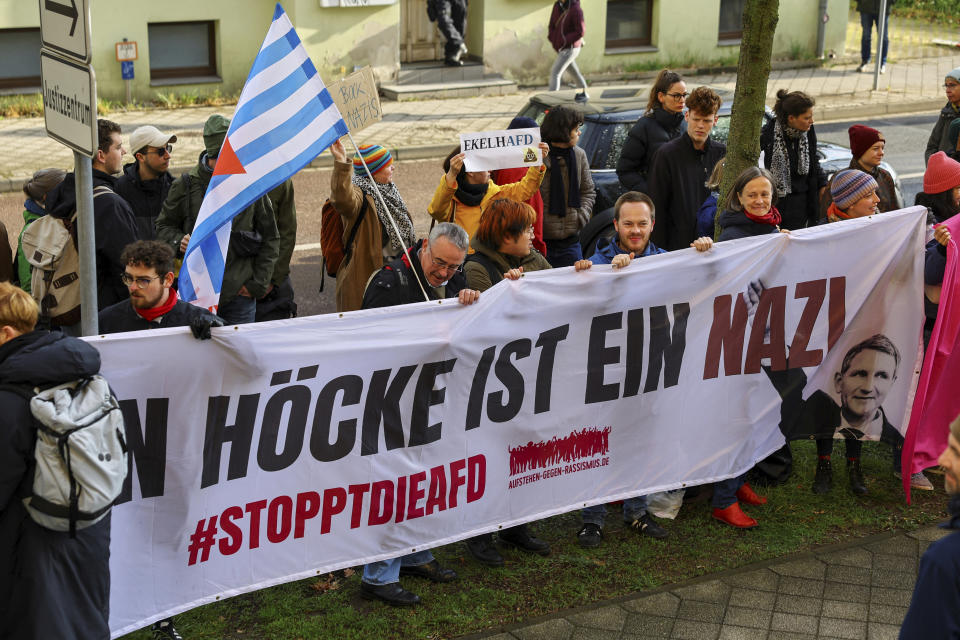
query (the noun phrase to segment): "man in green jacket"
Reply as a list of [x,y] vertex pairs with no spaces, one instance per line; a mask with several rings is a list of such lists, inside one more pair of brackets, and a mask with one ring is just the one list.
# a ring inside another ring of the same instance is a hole
[[296,243],[297,231],[297,222],[293,181],[291,177],[266,194],[272,205],[279,234],[279,257],[274,267],[267,294],[257,301],[256,321],[260,322],[295,317],[297,308],[295,301],[295,294],[290,277],[290,264]]
[[[280,239],[272,205],[268,197],[263,196],[233,218],[230,242],[226,258],[220,298],[217,314],[228,324],[250,323],[255,319],[257,299],[264,297],[268,292],[279,255]],[[209,117],[204,126],[203,133],[205,149],[201,154],[197,165],[172,183],[157,221],[157,239],[168,244],[179,259],[183,258],[205,194],[216,164],[216,160],[231,122],[221,115],[216,114]]]

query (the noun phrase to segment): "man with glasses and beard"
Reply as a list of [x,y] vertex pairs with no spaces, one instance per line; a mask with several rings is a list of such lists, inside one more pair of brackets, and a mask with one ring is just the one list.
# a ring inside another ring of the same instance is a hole
[[122,262],[125,266],[120,279],[129,291],[129,298],[104,309],[99,315],[99,333],[106,334],[138,330],[182,326],[189,326],[197,339],[210,339],[210,327],[223,325],[223,320],[205,309],[188,303],[178,298],[176,290],[172,288],[174,277],[174,256],[171,248],[159,241],[139,241],[126,246],[121,255]]
[[153,126],[147,125],[138,128],[130,135],[129,147],[133,152],[135,161],[124,165],[123,174],[117,181],[117,193],[129,203],[134,212],[139,239],[154,239],[156,235],[156,221],[174,178],[168,171],[173,145],[177,140],[177,136],[163,133]]

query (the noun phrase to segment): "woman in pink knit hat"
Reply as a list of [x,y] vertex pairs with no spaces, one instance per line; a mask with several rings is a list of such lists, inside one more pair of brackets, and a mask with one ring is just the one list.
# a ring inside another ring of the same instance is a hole
[[942,222],[960,212],[960,163],[947,156],[943,151],[939,151],[930,157],[923,179],[923,191],[917,194],[915,200],[916,205],[926,206],[937,222]]

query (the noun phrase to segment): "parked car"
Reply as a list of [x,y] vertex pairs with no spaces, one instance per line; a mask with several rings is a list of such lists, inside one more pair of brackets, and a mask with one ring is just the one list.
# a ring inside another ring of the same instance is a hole
[[[626,85],[599,89],[591,88],[591,99],[579,103],[574,98],[578,91],[568,90],[541,93],[533,96],[517,115],[533,118],[539,124],[550,109],[561,104],[584,112],[584,124],[578,144],[586,152],[597,194],[592,219],[581,232],[581,244],[585,258],[592,254],[599,238],[613,236],[613,204],[624,191],[616,174],[616,167],[629,131],[643,113],[649,95],[650,85]],[[837,171],[848,167],[852,156],[849,150],[842,146],[820,141],[817,150],[821,166],[829,178]],[[713,139],[726,144],[730,128],[733,92],[723,89],[714,89],[723,100],[717,124],[710,133]],[[884,162],[880,165],[890,172],[899,192],[901,188],[899,178],[893,168]],[[765,122],[773,118],[773,112],[767,107],[764,116]]]

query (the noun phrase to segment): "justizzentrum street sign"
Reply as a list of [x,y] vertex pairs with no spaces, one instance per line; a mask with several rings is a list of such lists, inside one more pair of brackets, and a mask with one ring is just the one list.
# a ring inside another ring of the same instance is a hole
[[42,45],[65,56],[84,62],[89,62],[91,58],[88,0],[39,0]]
[[93,70],[87,65],[71,62],[41,50],[42,92],[46,130],[50,136],[80,153],[89,157],[93,156],[97,146],[96,90]]

